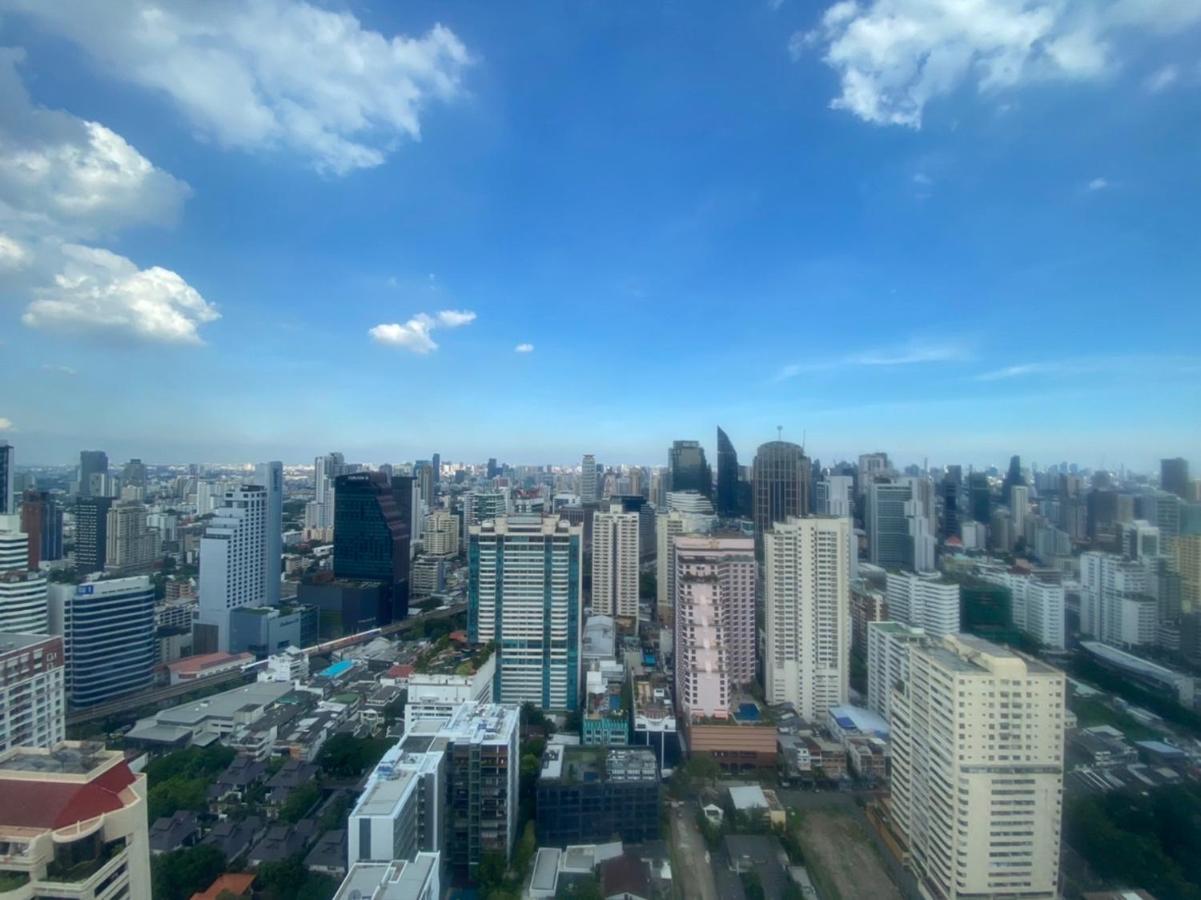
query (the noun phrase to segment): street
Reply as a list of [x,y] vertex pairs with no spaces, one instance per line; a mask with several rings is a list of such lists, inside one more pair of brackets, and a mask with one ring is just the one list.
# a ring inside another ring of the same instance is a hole
[[678,871],[673,871],[673,880],[685,898],[704,900],[719,900],[711,865],[706,860],[707,848],[694,820],[697,808],[691,804],[680,804],[671,811],[672,839]]

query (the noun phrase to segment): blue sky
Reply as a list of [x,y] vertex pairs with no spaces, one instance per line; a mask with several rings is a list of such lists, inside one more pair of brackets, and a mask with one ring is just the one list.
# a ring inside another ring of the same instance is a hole
[[369,462],[427,457],[567,463],[592,450],[605,462],[663,463],[672,438],[698,437],[712,448],[714,425],[724,426],[746,459],[781,426],[824,461],[880,448],[902,461],[1001,463],[1014,451],[1027,459],[1147,467],[1162,454],[1201,458],[1201,226],[1201,2],[1190,0],[865,0],[857,5],[800,2],[503,4],[489,3],[83,3],[0,0],[0,187],[0,432],[26,461],[67,462],[84,446],[161,461],[303,459],[332,448]]

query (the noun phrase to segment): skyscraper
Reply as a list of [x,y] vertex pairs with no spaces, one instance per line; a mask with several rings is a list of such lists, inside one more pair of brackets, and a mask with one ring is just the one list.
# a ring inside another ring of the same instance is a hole
[[433,478],[435,485],[441,482],[441,458],[439,453],[436,452],[431,455],[431,464],[433,472]]
[[418,460],[413,466],[413,476],[417,484],[420,498],[426,509],[432,509],[434,505],[435,493],[435,481],[432,463],[427,460]]
[[93,706],[150,686],[157,661],[157,647],[155,627],[155,592],[149,576],[142,575],[80,584],[53,584],[50,593],[51,632],[62,636],[65,650],[67,690],[71,705],[78,707]]
[[266,531],[265,540],[265,603],[272,606],[279,605],[282,561],[282,530],[283,478],[282,461],[257,463],[252,483],[262,487],[266,490],[267,498],[264,525]]
[[83,575],[104,570],[107,559],[107,529],[108,513],[113,502],[111,497],[81,497],[76,503],[75,509],[76,523],[76,538],[74,554],[75,567],[78,574]]
[[1187,499],[1189,484],[1189,468],[1187,459],[1177,458],[1161,459],[1161,467],[1160,486],[1162,490],[1167,491],[1183,499]]
[[586,504],[596,503],[599,498],[597,479],[597,466],[593,454],[584,454],[581,463],[580,486],[579,490],[581,503]]
[[336,513],[335,508],[335,479],[346,471],[344,455],[339,452],[332,452],[325,455],[316,457],[314,461],[314,501],[315,507],[310,519],[309,527],[324,529],[333,527]]
[[374,581],[384,585],[376,621],[382,626],[404,618],[408,610],[411,529],[397,501],[392,482],[381,472],[358,472],[338,476],[336,480],[336,514],[334,530],[334,573],[337,578]]
[[26,490],[21,497],[21,530],[29,536],[29,567],[36,570],[42,561],[57,561],[63,558],[63,511],[55,496],[46,491]]
[[1044,664],[965,634],[910,647],[908,679],[891,693],[892,817],[910,852],[914,872],[928,896],[941,898],[1017,896],[1053,900],[1058,894],[1064,751],[1064,674]]
[[157,558],[160,548],[160,538],[157,530],[148,528],[146,505],[136,502],[122,502],[111,507],[108,512],[106,534],[106,570],[114,573],[129,574],[148,569]]
[[65,739],[64,651],[61,637],[0,632],[0,754],[14,747],[48,747]]
[[0,441],[0,515],[7,515],[15,512],[14,504],[15,490],[14,482],[15,476],[15,452],[13,446],[6,441]]
[[960,589],[958,584],[947,580],[936,574],[917,574],[910,572],[888,572],[886,594],[890,618],[900,623],[922,629],[928,634],[936,638],[960,632]]
[[893,689],[899,683],[904,683],[908,677],[909,649],[911,644],[920,643],[925,639],[925,631],[899,622],[888,620],[878,620],[866,624],[867,707],[887,720],[890,715],[890,702]]
[[147,483],[147,470],[145,465],[140,458],[132,458],[123,467],[121,476],[122,486],[146,487]]
[[468,630],[471,642],[494,642],[497,659],[493,698],[500,703],[533,702],[538,708],[570,711],[578,708],[581,682],[580,640],[582,621],[582,564],[583,526],[570,524],[557,516],[515,515],[487,520],[469,528]]
[[979,523],[987,525],[991,522],[992,502],[991,486],[987,475],[983,473],[970,473],[968,479],[968,510],[970,518]]
[[1022,473],[1020,456],[1014,454],[1011,458],[1007,472],[1002,485],[1002,496],[1008,499],[1011,495],[1011,489],[1016,486],[1026,487],[1026,480]]
[[789,702],[808,721],[822,721],[830,707],[848,702],[849,687],[851,522],[846,517],[790,517],[787,522],[777,523],[764,535],[765,591],[764,623],[765,627],[765,697],[769,704]]
[[958,537],[960,532],[959,497],[962,485],[962,471],[961,466],[948,466],[939,488],[942,499],[942,526],[940,534],[945,539],[953,536]]
[[909,512],[908,504],[912,499],[912,487],[908,482],[872,481],[867,485],[865,522],[867,533],[870,562],[886,569],[900,569],[911,568],[913,564],[913,537],[910,533]]
[[724,518],[734,518],[745,514],[740,505],[740,487],[738,458],[734,446],[722,428],[717,427],[717,475],[716,510],[718,515]]
[[753,490],[753,513],[757,553],[762,554],[764,534],[776,523],[785,521],[790,517],[805,515],[809,508],[809,500],[811,469],[802,447],[791,442],[774,441],[765,443],[759,447],[754,460],[752,472]]
[[697,440],[675,440],[669,451],[670,491],[696,491],[707,497],[712,496],[712,472],[706,460],[704,451]]
[[97,450],[85,450],[80,452],[80,460],[78,494],[82,497],[91,497],[98,494],[94,489],[94,476],[108,476],[108,458],[106,452]]
[[593,518],[592,541],[591,608],[593,613],[633,620],[636,626],[639,614],[639,514],[635,512],[624,512],[620,503],[613,503],[607,511],[596,513]]
[[849,517],[852,515],[853,477],[845,475],[829,475],[816,483],[815,487],[816,499],[816,512],[820,515],[825,515]]
[[224,652],[229,648],[229,611],[235,608],[249,605],[262,606],[267,595],[265,558],[267,542],[266,526],[268,499],[266,488],[256,485],[245,485],[225,492],[224,506],[217,509],[200,543],[199,567],[199,624],[213,629],[212,641],[197,642]]

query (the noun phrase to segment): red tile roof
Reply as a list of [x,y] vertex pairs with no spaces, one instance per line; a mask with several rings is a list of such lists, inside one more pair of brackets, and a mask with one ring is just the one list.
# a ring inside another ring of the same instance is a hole
[[135,777],[125,762],[120,762],[87,784],[77,783],[0,778],[0,825],[36,828],[58,829],[92,819],[105,813],[121,809],[124,805],[118,794],[135,781]]
[[228,891],[239,897],[248,895],[255,878],[255,874],[239,873],[227,873],[218,877],[207,890],[193,894],[190,900],[215,900],[224,891]]
[[413,674],[415,667],[410,664],[394,664],[385,673],[387,677],[398,678],[406,678]]
[[214,653],[204,654],[184,658],[172,663],[168,664],[167,668],[175,673],[192,673],[235,662],[249,662],[254,660],[253,655],[248,653],[234,654],[218,652]]

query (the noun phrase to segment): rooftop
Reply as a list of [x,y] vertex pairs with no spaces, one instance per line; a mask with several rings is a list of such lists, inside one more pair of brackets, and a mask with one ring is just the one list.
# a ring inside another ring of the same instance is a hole
[[247,653],[233,654],[221,652],[186,657],[166,665],[173,674],[195,674],[216,667],[235,664],[242,664],[254,662],[255,658],[253,654]]
[[61,639],[53,635],[17,633],[11,632],[0,632],[0,654],[22,649],[39,644]]

